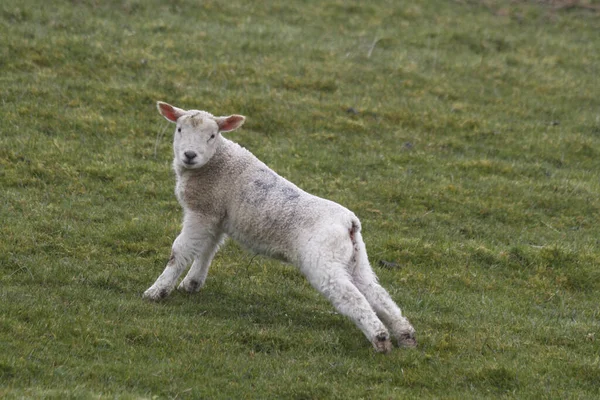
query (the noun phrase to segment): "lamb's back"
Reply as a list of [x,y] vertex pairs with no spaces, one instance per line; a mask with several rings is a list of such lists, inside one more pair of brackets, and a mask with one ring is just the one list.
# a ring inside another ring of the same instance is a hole
[[228,183],[222,182],[227,185],[228,197],[227,213],[223,225],[226,233],[256,251],[289,260],[298,249],[300,238],[305,237],[318,227],[339,224],[351,225],[351,220],[357,218],[350,211],[338,204],[307,193],[273,171],[249,152],[233,142],[230,161],[245,165],[244,170]]

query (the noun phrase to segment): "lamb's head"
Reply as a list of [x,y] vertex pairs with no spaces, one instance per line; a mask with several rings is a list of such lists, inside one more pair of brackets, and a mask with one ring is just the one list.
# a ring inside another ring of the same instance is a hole
[[173,147],[175,160],[175,165],[189,169],[199,168],[206,164],[214,154],[218,144],[222,138],[220,133],[234,130],[240,127],[244,123],[245,117],[238,115],[234,115],[223,117],[216,117],[206,111],[192,110],[187,111],[159,101],[157,105],[159,111],[167,120],[176,124]]

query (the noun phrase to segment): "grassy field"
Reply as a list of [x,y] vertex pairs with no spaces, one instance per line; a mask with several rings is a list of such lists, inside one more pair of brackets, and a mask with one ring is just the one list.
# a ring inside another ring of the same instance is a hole
[[[561,1],[293,1],[48,1],[21,0],[0,6],[0,398],[224,398],[235,399],[556,398],[591,399],[600,397],[600,14],[597,1],[576,2],[576,7],[561,7]],[[237,113],[248,116],[244,129],[227,134],[303,189],[346,205],[360,217],[371,261],[381,280],[418,331],[419,348],[379,356],[353,324],[336,313],[292,267],[248,253],[230,241],[216,257],[205,288],[195,296],[177,293],[157,304],[140,298],[165,266],[182,216],[173,192],[171,127],[156,111],[155,100],[223,115]]]

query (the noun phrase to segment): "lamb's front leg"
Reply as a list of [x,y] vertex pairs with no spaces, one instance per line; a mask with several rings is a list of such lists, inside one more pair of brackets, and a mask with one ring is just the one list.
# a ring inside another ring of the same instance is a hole
[[195,244],[188,232],[184,229],[173,243],[171,256],[164,271],[157,279],[152,286],[145,291],[143,297],[152,300],[158,300],[168,296],[173,289],[177,280],[191,261],[193,257]]
[[213,235],[207,233],[201,242],[199,252],[197,257],[194,261],[189,271],[178,287],[178,289],[190,293],[198,292],[204,285],[208,272],[210,264],[219,247],[222,242],[224,235],[221,234]]

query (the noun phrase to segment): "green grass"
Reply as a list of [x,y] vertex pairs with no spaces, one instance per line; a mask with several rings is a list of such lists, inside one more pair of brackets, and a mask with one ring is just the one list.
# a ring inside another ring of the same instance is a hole
[[[582,7],[560,8],[538,1],[279,1],[20,1],[0,5],[0,397],[9,398],[522,398],[598,398],[600,394],[600,186],[599,175],[600,143],[600,13]],[[376,355],[361,333],[317,294],[291,266],[251,255],[229,241],[215,259],[205,288],[195,296],[176,293],[161,303],[143,302],[141,295],[163,269],[182,217],[172,189],[170,125],[156,112],[155,100],[222,114],[241,113],[248,117],[243,129],[230,135],[281,174],[312,193],[340,202],[360,216],[370,257],[378,276],[418,330],[419,348]],[[381,260],[400,265],[390,269],[379,266]]]

